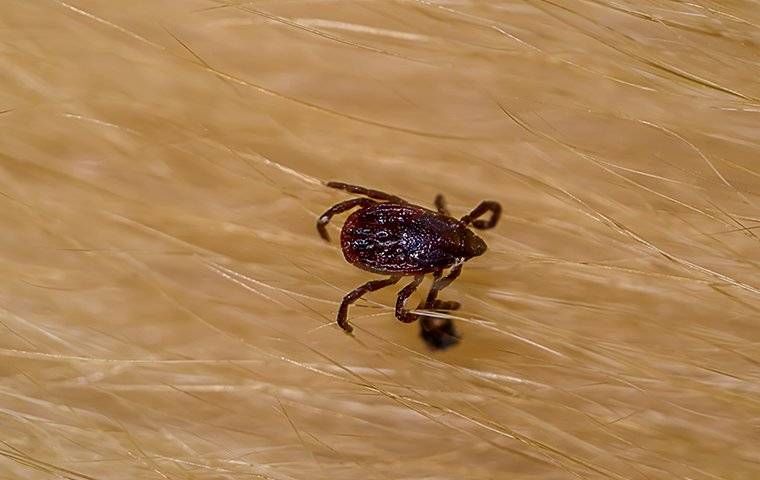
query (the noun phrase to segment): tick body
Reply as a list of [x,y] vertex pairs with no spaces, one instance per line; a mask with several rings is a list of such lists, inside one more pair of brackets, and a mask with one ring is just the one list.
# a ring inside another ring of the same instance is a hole
[[[398,197],[377,191],[337,182],[328,182],[327,186],[364,196],[339,203],[327,210],[318,220],[317,228],[323,239],[330,241],[326,228],[332,216],[359,207],[346,220],[341,231],[341,247],[346,260],[357,267],[376,274],[389,275],[387,279],[370,281],[345,296],[338,312],[337,323],[349,334],[353,329],[347,320],[348,306],[366,293],[395,284],[404,276],[413,276],[413,281],[399,292],[395,312],[398,319],[406,324],[418,318],[405,308],[405,302],[417,288],[426,274],[432,274],[434,279],[431,289],[419,308],[434,310],[456,310],[459,303],[437,301],[437,293],[459,276],[464,262],[485,252],[487,244],[468,228],[485,229],[494,227],[500,218],[501,208],[497,202],[484,201],[469,214],[460,219],[452,218],[447,209],[442,194],[435,198],[436,211],[412,204]],[[449,319],[421,317],[421,337],[433,348],[445,348],[458,342],[458,337]],[[489,212],[491,216],[486,220],[478,219]],[[445,269],[450,269],[447,275],[442,276]]]
[[451,267],[462,259],[471,258],[480,254],[486,250],[486,244],[471,232],[464,223],[448,216],[415,205],[391,203],[378,203],[353,212],[347,219],[341,231],[341,247],[347,261],[360,268],[379,274],[425,274]]

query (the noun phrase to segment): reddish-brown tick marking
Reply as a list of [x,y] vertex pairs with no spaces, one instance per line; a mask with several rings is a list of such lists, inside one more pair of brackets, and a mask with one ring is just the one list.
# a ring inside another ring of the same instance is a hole
[[[469,214],[458,220],[449,215],[443,195],[438,195],[435,200],[437,212],[411,204],[401,198],[378,191],[337,182],[328,182],[326,186],[365,196],[338,203],[328,210],[318,219],[317,228],[322,238],[329,241],[326,226],[334,215],[360,207],[347,218],[341,231],[341,245],[344,256],[349,263],[373,273],[391,275],[388,279],[370,281],[349,293],[344,297],[337,316],[337,323],[349,334],[353,329],[347,319],[348,307],[366,293],[395,284],[404,276],[414,276],[413,281],[400,291],[397,298],[395,313],[400,322],[408,323],[418,319],[405,308],[405,303],[422,281],[425,274],[433,274],[434,280],[428,295],[419,308],[435,310],[457,310],[459,303],[437,300],[437,293],[460,275],[464,261],[486,252],[486,243],[469,229],[468,224],[477,229],[488,229],[497,225],[501,212],[500,203],[484,200]],[[458,342],[458,337],[450,319],[421,317],[421,336],[431,348],[445,348]],[[492,214],[488,220],[477,219],[488,212]],[[444,278],[442,271],[452,268]]]

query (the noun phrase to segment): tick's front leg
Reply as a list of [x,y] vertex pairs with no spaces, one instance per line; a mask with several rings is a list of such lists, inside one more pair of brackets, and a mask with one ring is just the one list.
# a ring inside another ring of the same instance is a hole
[[460,302],[454,301],[446,301],[437,299],[428,307],[423,307],[435,311],[453,311],[458,310],[461,306]]
[[438,194],[435,198],[434,203],[438,212],[439,213],[447,216],[451,216],[447,206],[445,198],[442,194]]
[[[420,336],[431,349],[436,350],[442,350],[457,344],[460,338],[454,326],[453,320],[449,318],[440,318],[420,315]],[[443,301],[436,298],[439,291],[449,285],[461,272],[462,266],[461,264],[454,267],[447,276],[442,278],[442,270],[436,271],[434,275],[434,280],[429,293],[426,299],[419,307],[424,309],[436,311],[445,310],[455,310],[459,308],[460,304],[454,301]]]
[[[439,282],[442,276],[443,270],[439,270],[433,273],[433,283],[425,300],[422,301],[417,308],[420,309],[438,311],[451,311],[458,310],[461,306],[459,302],[455,301],[447,301],[436,299],[438,293],[442,287],[440,287]],[[453,281],[453,278],[448,282]]]
[[[470,213],[462,217],[461,221],[467,224],[471,223],[474,228],[479,229],[488,229],[493,228],[497,224],[501,214],[501,206],[498,202],[492,201],[483,201]],[[476,219],[488,212],[491,212],[491,217],[487,220]]]
[[346,333],[350,333],[353,331],[353,327],[348,323],[347,316],[349,305],[353,303],[365,294],[391,285],[396,283],[400,280],[401,276],[393,276],[384,280],[376,280],[370,281],[352,291],[345,296],[340,306],[337,318],[337,323]]
[[424,275],[417,275],[412,282],[399,292],[397,299],[395,314],[399,321],[406,323],[410,323],[416,320],[417,316],[405,309],[405,305],[406,301],[412,294],[423,280]]
[[449,308],[449,310],[454,310],[460,307],[457,302],[444,302],[436,300],[438,292],[446,287],[461,274],[462,264],[458,264],[453,268],[446,277],[441,278],[442,271],[437,271],[435,274],[433,283],[426,299],[423,305],[423,308],[428,309],[435,309],[435,305],[456,305],[456,308]]

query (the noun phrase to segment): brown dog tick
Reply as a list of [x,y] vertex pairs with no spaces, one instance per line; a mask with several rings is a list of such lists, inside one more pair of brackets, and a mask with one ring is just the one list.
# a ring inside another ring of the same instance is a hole
[[[433,310],[457,310],[459,303],[438,301],[437,294],[459,276],[464,262],[485,252],[487,248],[486,243],[468,228],[488,229],[497,225],[501,212],[500,203],[484,200],[472,212],[458,220],[450,216],[443,195],[438,195],[435,200],[436,211],[412,204],[400,198],[383,192],[337,182],[328,182],[326,186],[365,196],[338,203],[328,210],[318,219],[317,228],[322,238],[329,241],[326,226],[334,215],[360,207],[347,218],[341,230],[341,246],[344,256],[349,263],[372,273],[390,275],[387,279],[370,281],[347,294],[343,299],[337,315],[337,322],[347,334],[353,330],[347,319],[348,307],[365,294],[398,283],[403,276],[414,276],[413,280],[398,293],[395,314],[398,319],[407,324],[418,318],[405,308],[406,301],[420,284],[425,274],[433,274],[434,281],[426,298],[418,307]],[[456,343],[458,337],[449,319],[423,317],[421,321],[421,337],[433,348],[445,348]],[[490,219],[477,219],[490,211]],[[448,274],[443,276],[444,270],[449,268]]]

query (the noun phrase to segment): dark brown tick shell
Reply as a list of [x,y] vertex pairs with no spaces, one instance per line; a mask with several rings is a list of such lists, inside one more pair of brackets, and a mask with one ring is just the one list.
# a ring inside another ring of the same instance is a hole
[[470,230],[461,221],[415,205],[394,203],[379,203],[356,211],[347,218],[341,232],[341,245],[344,256],[349,263],[368,271],[380,274],[426,274],[450,267],[461,261],[480,255],[486,251],[486,244]]

